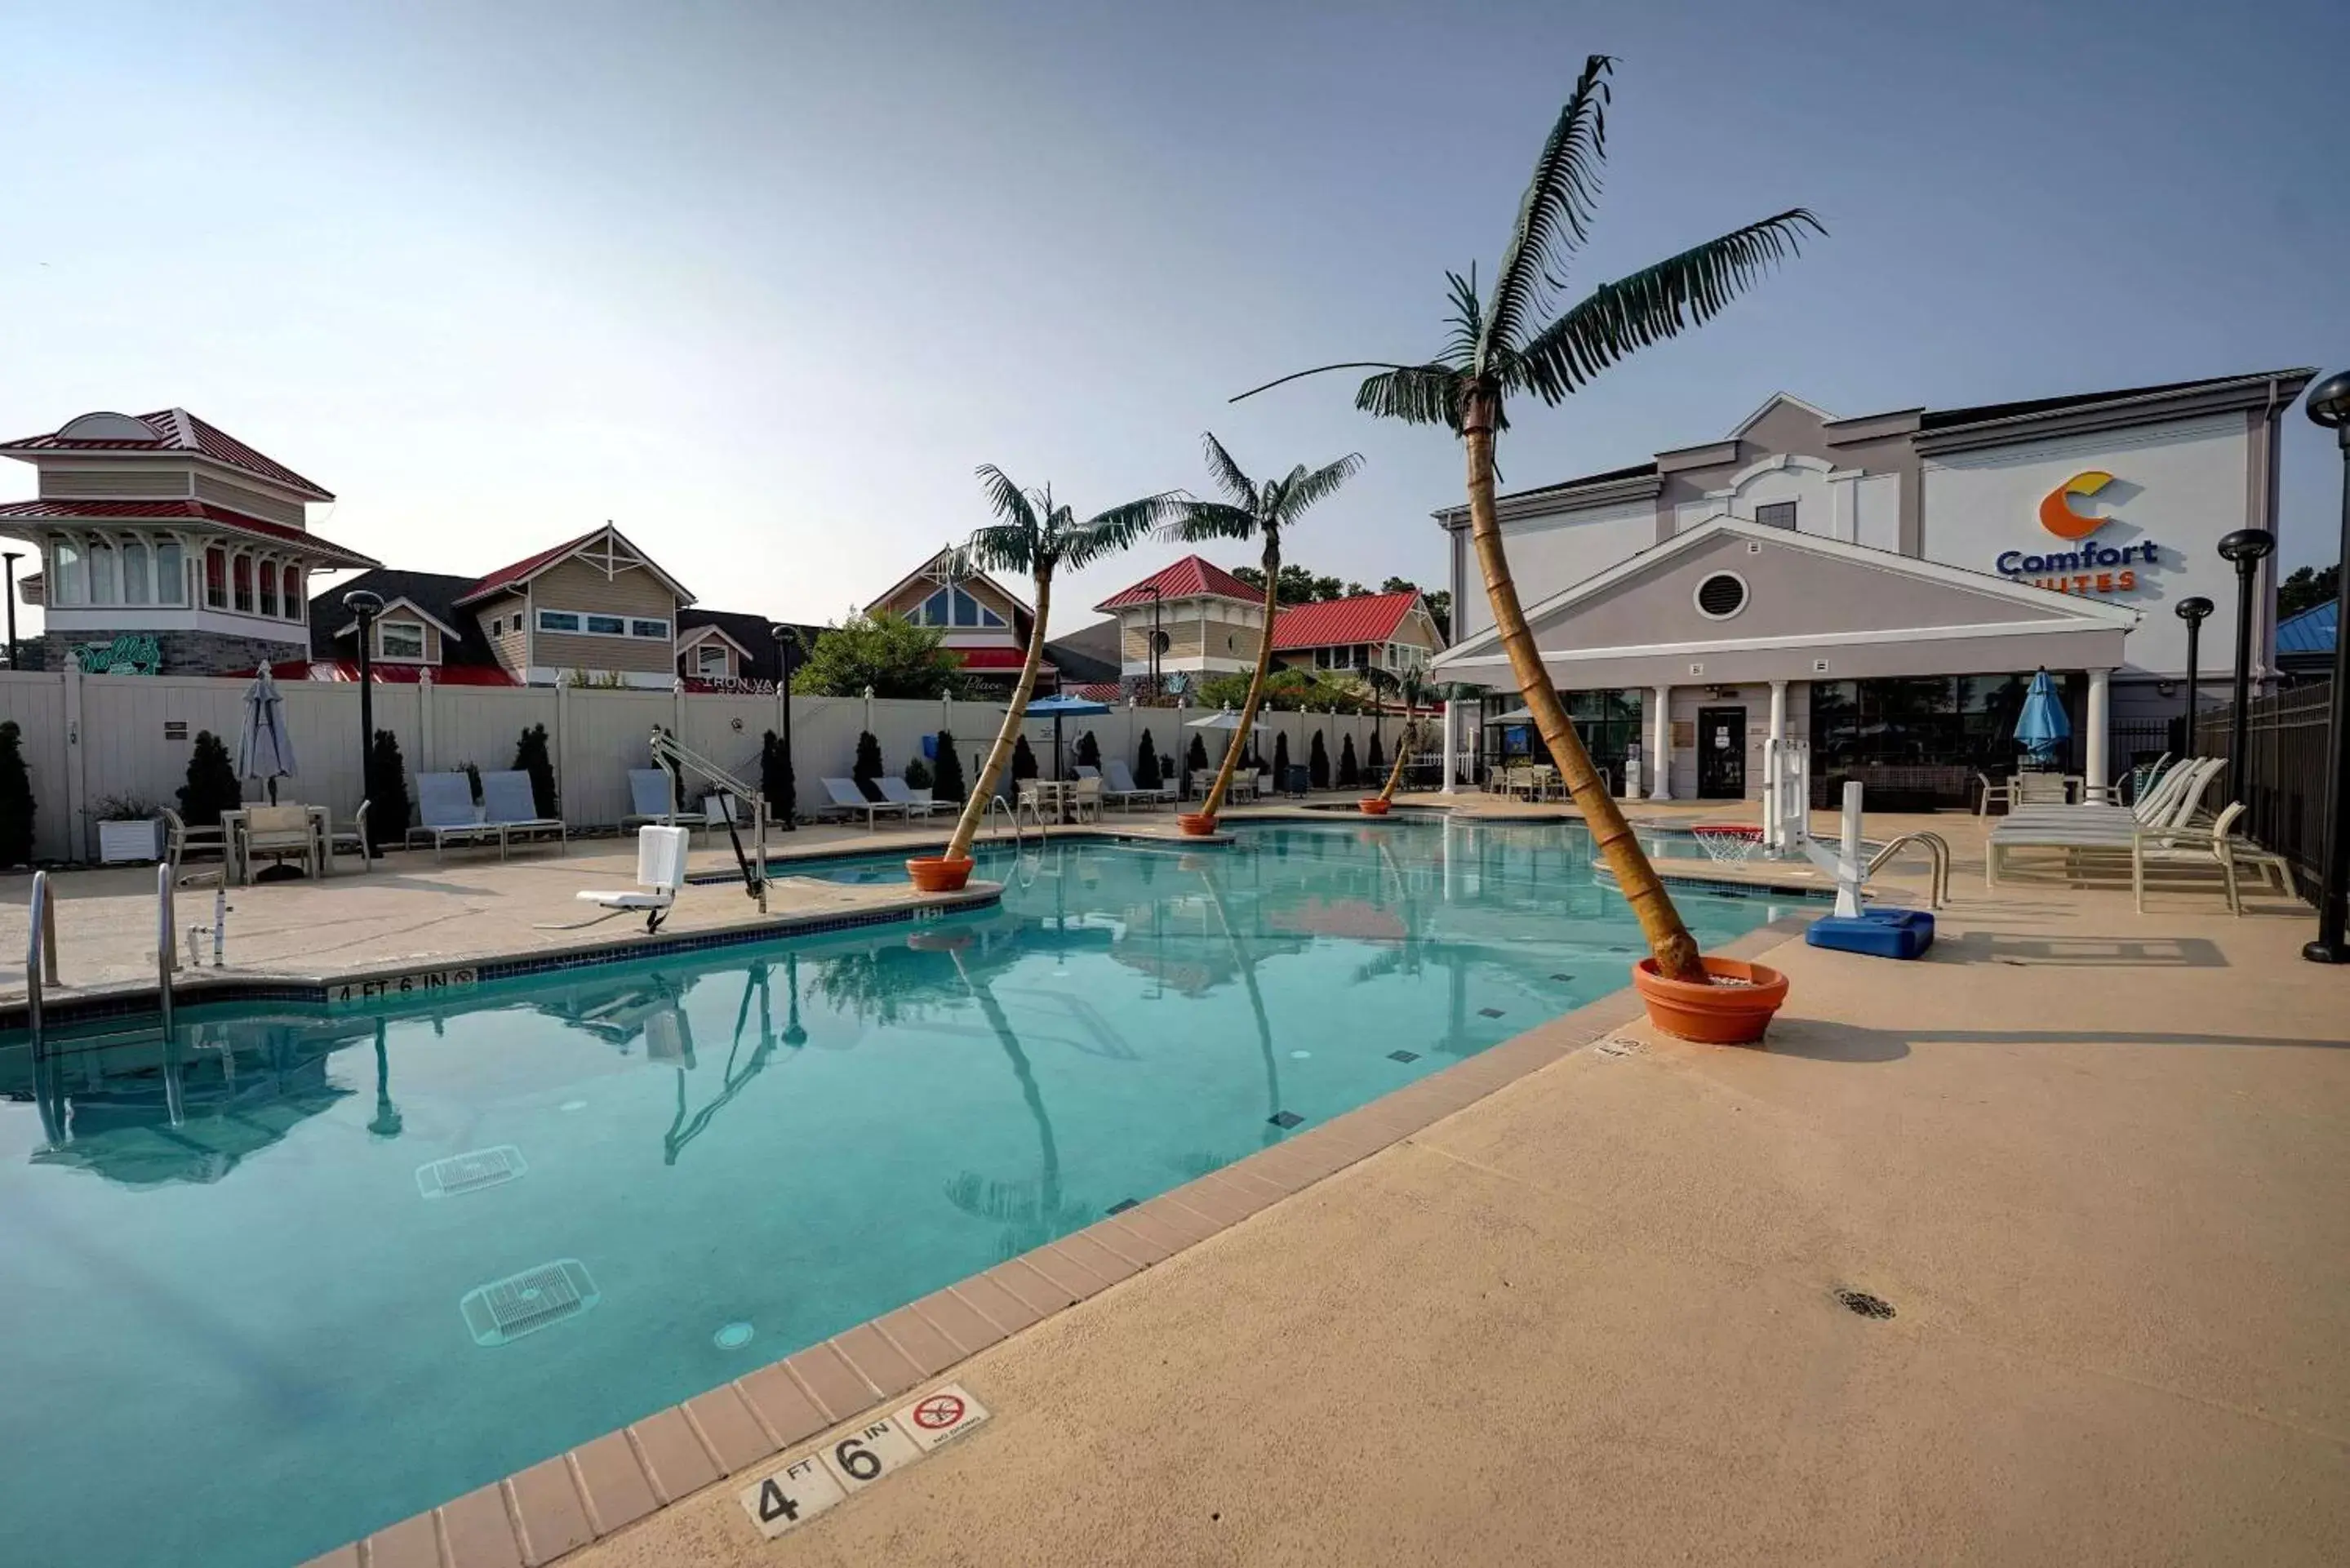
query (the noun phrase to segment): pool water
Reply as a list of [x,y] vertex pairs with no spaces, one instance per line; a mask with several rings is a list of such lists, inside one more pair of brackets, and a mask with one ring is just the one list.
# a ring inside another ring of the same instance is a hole
[[[938,920],[580,971],[346,1012],[293,1005],[182,1012],[177,1042],[88,1035],[36,1076],[21,1043],[0,1053],[0,1342],[9,1346],[0,1417],[0,1563],[277,1565],[299,1561],[636,1419],[1288,1136],[1272,1116],[1315,1125],[1622,985],[1638,938],[1621,897],[1596,883],[1579,826],[1385,823],[1242,827],[1231,847],[1188,851],[1072,840],[1025,857],[983,854],[979,875],[1008,883],[1003,907]],[[1701,943],[1719,943],[1774,918],[1783,903],[1681,892],[1676,897]]]

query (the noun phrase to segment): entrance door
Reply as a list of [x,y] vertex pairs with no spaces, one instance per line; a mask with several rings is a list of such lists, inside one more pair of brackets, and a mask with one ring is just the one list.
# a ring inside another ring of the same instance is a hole
[[1698,796],[1702,799],[1744,799],[1746,793],[1745,768],[1745,711],[1743,707],[1705,707],[1699,711]]

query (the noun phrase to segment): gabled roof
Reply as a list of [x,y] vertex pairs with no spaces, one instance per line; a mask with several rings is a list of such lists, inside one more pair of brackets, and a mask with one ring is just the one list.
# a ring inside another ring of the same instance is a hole
[[1835,422],[1837,416],[1783,389],[1774,392],[1729,433],[1731,439],[1742,437],[1776,407],[1784,404],[1795,407],[1813,416],[1825,424]]
[[2276,651],[2280,655],[2325,655],[2334,652],[2339,629],[2337,601],[2329,599],[2278,623],[2275,634]]
[[1273,648],[1278,651],[1388,641],[1422,597],[1417,589],[1366,595],[1283,607],[1274,619]]
[[300,547],[332,566],[377,566],[374,558],[291,525],[259,518],[209,503],[192,500],[94,500],[44,498],[0,505],[0,526],[30,522],[131,522],[188,520],[203,523],[225,531]]
[[355,619],[344,605],[345,595],[363,589],[379,595],[388,607],[405,602],[440,626],[443,633],[442,665],[449,667],[494,667],[497,662],[473,612],[459,607],[458,599],[473,580],[458,575],[379,568],[319,591],[310,601],[311,650],[315,659],[332,661],[344,652],[355,651]]
[[629,550],[641,566],[672,592],[683,603],[691,603],[695,597],[608,523],[575,538],[501,568],[474,581],[456,602],[460,606],[467,605],[498,591],[515,588],[581,552],[591,544],[608,537]]
[[1046,654],[1060,669],[1066,683],[1072,680],[1082,683],[1117,685],[1122,674],[1122,627],[1116,618],[1108,618],[1047,642]]
[[1998,404],[1924,410],[1919,419],[1920,431],[1929,431],[1949,427],[2029,417],[2112,402],[2122,402],[2260,380],[2306,379],[2315,371],[2304,368],[2074,394]]
[[1262,602],[1263,592],[1195,554],[1188,556],[1097,604],[1096,609],[1103,612],[1152,601],[1154,587],[1160,602],[1191,597],[1209,597],[1228,598],[1253,604]]
[[[97,414],[81,416],[51,433],[0,443],[0,453],[75,453],[91,455],[195,455],[252,475],[318,501],[333,501],[332,493],[183,409],[174,408],[140,416]],[[151,434],[144,440],[134,433],[136,426],[144,426]]]
[[[2137,610],[2080,596],[2061,594],[2000,576],[1832,538],[1762,524],[1725,514],[1629,556],[1544,600],[1524,607],[1523,615],[1530,627],[1604,593],[1619,583],[1726,535],[1944,585],[2122,629],[2135,628],[2141,618]],[[1481,661],[1479,656],[1492,654],[1499,646],[1498,629],[1490,627],[1437,656],[1436,668]]]
[[800,639],[800,647],[795,653],[795,669],[806,663],[806,652],[827,628],[792,623],[779,623],[769,618],[748,613],[685,607],[676,616],[679,649],[682,649],[693,640],[692,634],[706,628],[719,632],[745,653],[744,678],[753,680],[774,680],[780,677],[780,660],[772,628],[777,624],[788,625]]
[[[864,607],[868,614],[896,597],[904,587],[926,576],[943,587],[946,578],[941,564],[956,553],[951,545],[939,551],[894,583]],[[962,586],[982,581],[1003,597],[1021,615],[1033,617],[1033,609],[1023,598],[993,576],[983,571],[968,571],[956,576],[954,580]]]

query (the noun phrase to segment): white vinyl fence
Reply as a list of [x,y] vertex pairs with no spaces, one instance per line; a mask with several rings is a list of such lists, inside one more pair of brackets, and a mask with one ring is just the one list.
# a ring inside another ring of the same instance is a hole
[[[409,773],[511,766],[520,732],[534,724],[546,726],[563,818],[576,829],[614,826],[629,810],[627,770],[650,765],[649,737],[656,725],[671,727],[687,748],[754,783],[764,733],[783,729],[782,698],[773,695],[693,694],[582,688],[489,688],[418,683],[374,687],[373,724],[396,735]],[[0,720],[17,723],[36,805],[35,854],[47,862],[93,859],[101,805],[115,801],[175,806],[196,734],[210,730],[235,754],[247,680],[212,678],[85,675],[71,669],[57,672],[0,672]],[[1005,710],[1001,702],[803,697],[790,699],[798,806],[804,816],[825,803],[822,778],[849,775],[860,731],[875,734],[887,770],[898,775],[941,729],[952,732],[967,781],[974,781]],[[300,775],[280,785],[280,798],[328,805],[339,820],[355,814],[362,794],[359,690],[353,682],[280,682]],[[1201,711],[1118,706],[1104,715],[1062,722],[1069,767],[1082,734],[1092,731],[1104,756],[1133,763],[1142,732],[1181,768],[1193,733],[1202,734],[1211,763],[1221,758],[1225,734],[1186,726]],[[1261,717],[1258,749],[1270,763],[1276,732],[1287,734],[1293,764],[1307,765],[1313,733],[1323,732],[1336,786],[1344,739],[1350,734],[1367,768],[1371,717],[1272,712]],[[1043,773],[1053,772],[1051,721],[1031,720],[1025,730]],[[1401,722],[1390,716],[1380,726],[1390,756]]]

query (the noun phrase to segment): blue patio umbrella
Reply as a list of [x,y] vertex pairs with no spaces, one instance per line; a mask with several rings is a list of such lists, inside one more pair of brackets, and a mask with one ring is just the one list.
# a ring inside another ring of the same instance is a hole
[[1055,746],[1055,779],[1066,776],[1062,763],[1062,722],[1065,718],[1106,715],[1111,711],[1107,704],[1092,699],[1057,694],[1031,701],[1024,716],[1030,720],[1052,719],[1054,724]]
[[238,776],[261,781],[266,785],[271,803],[276,804],[277,779],[295,776],[298,770],[285,716],[284,701],[265,663],[245,694],[237,760]]
[[2033,762],[2044,765],[2054,762],[2061,746],[2071,736],[2068,715],[2048,673],[2043,668],[2035,673],[2026,691],[2014,732],[2014,740]]

